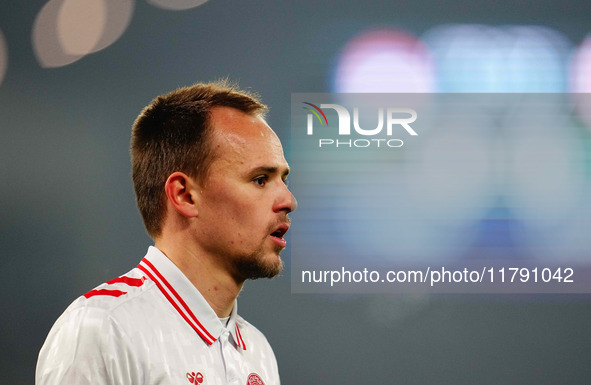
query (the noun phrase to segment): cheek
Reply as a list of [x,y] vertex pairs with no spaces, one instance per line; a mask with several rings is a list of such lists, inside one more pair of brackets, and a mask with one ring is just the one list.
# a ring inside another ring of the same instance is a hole
[[[212,189],[204,201],[210,216],[214,222],[231,224],[234,223],[236,225],[245,224],[249,218],[256,216],[254,209],[254,203],[256,200],[247,196],[247,192],[235,186],[218,186],[218,188]],[[238,231],[242,233],[249,230],[240,225],[238,228],[234,228],[233,231]]]

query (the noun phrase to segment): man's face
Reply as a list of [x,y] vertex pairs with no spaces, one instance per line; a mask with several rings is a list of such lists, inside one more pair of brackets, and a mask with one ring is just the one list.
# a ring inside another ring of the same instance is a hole
[[288,213],[296,209],[296,204],[285,182],[289,170],[280,141],[264,120],[229,107],[215,107],[211,114],[212,133],[209,139],[214,158],[200,187],[198,207],[199,219],[198,238],[208,253],[216,258],[236,280],[252,279],[275,276],[282,270],[282,262],[279,256],[286,244],[283,237],[289,226]]

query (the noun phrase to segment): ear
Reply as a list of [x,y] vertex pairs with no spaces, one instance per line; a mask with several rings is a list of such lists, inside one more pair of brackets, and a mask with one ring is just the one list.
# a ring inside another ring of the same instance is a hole
[[175,172],[169,176],[165,184],[165,192],[168,200],[174,209],[181,215],[185,217],[196,217],[198,213],[197,206],[197,197],[194,192],[195,191],[195,182],[192,178],[181,172]]

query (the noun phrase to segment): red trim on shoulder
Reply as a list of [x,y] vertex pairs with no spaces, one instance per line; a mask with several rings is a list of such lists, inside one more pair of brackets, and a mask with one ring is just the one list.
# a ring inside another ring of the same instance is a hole
[[[155,267],[151,262],[144,258],[137,267],[142,271],[155,283],[165,297],[183,318],[198,334],[208,345],[212,345],[216,340],[198,320],[188,306],[176,291]],[[185,310],[181,309],[175,300],[171,297],[166,289],[168,289]],[[141,263],[145,263],[154,273],[156,277],[145,267]]]
[[106,283],[108,284],[123,283],[128,285],[131,286],[138,287],[142,286],[145,280],[145,277],[139,278],[131,278],[126,276],[122,276],[111,280]]
[[236,323],[235,328],[236,334],[238,338],[238,345],[240,348],[241,346],[243,350],[246,350],[246,347],[243,338],[242,338],[240,330],[237,324]]
[[88,299],[88,298],[99,295],[103,295],[117,297],[123,295],[128,293],[118,290],[99,289],[99,290],[95,289],[83,295],[85,296],[84,297]]

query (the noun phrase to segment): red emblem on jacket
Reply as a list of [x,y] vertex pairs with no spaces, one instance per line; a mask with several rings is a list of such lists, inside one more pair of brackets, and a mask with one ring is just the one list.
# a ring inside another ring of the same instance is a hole
[[264,385],[264,383],[259,375],[255,373],[252,373],[248,375],[247,385]]
[[203,374],[199,372],[195,373],[196,372],[186,373],[187,378],[191,384],[199,384],[203,383],[204,379],[204,378]]

